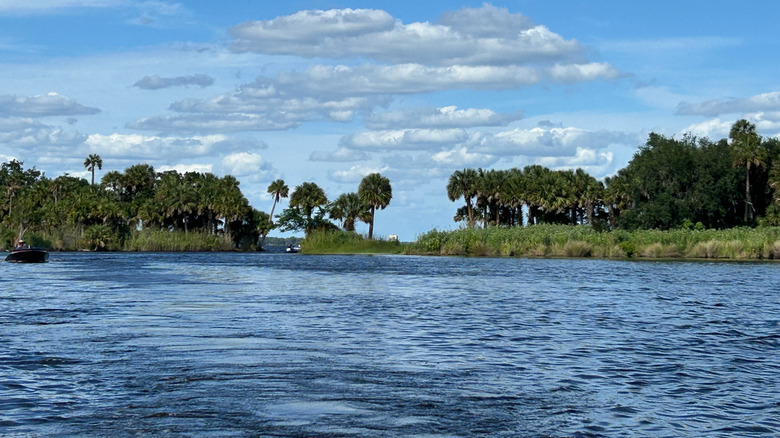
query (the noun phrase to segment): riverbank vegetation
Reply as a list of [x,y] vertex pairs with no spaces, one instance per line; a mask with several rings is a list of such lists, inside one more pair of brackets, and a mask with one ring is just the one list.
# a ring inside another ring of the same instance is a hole
[[721,230],[709,229],[637,230],[598,231],[591,227],[549,224],[542,224],[530,227],[518,227],[466,228],[450,231],[433,230],[418,237],[416,241],[405,248],[405,254],[431,255],[482,256],[555,257],[575,257],[667,259],[672,258],[697,259],[722,259],[737,260],[780,259],[780,227],[761,227],[757,228],[741,227]]
[[[31,245],[57,250],[162,251],[203,251],[254,250],[262,248],[270,231],[280,227],[283,231],[300,230],[307,234],[315,230],[339,229],[330,219],[339,220],[345,230],[352,231],[356,220],[366,221],[372,234],[375,210],[386,207],[392,196],[389,180],[378,174],[367,175],[356,193],[348,195],[352,203],[346,204],[338,201],[329,202],[323,190],[313,182],[304,182],[291,192],[283,180],[275,180],[267,189],[273,200],[271,215],[251,207],[239,188],[239,181],[231,175],[220,177],[210,173],[166,171],[157,173],[148,163],[129,166],[124,172],[110,171],[95,185],[95,170],[103,168],[103,159],[92,153],[83,163],[90,174],[92,182],[65,174],[50,180],[38,168],[25,169],[22,162],[14,160],[0,164],[0,215],[0,249],[11,249],[21,237]],[[275,224],[272,215],[278,203],[290,194],[290,208],[284,210]]]
[[733,125],[729,137],[715,142],[690,136],[677,139],[651,133],[646,144],[641,146],[627,166],[602,182],[581,170],[553,170],[538,165],[502,170],[466,169],[453,172],[446,188],[450,200],[464,202],[453,218],[467,227],[516,227],[543,224],[589,225],[597,230],[616,229],[630,230],[649,229],[667,230],[695,226],[707,229],[723,229],[739,226],[780,225],[780,164],[780,141],[774,138],[763,139],[755,133],[755,126],[742,119]]
[[353,231],[333,230],[317,230],[307,235],[302,244],[302,252],[306,254],[402,254],[405,250],[405,245],[401,244],[398,240],[372,239],[367,239]]

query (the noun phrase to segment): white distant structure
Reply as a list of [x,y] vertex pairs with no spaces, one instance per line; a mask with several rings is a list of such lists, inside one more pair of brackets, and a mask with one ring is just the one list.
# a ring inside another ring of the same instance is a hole
[[398,235],[392,234],[391,233],[388,237],[388,241],[395,242],[399,240]]

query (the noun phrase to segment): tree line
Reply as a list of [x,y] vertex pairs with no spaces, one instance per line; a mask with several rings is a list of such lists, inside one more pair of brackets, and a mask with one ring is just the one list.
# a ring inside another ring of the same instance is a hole
[[455,171],[448,180],[447,193],[451,202],[461,200],[466,204],[456,210],[454,221],[466,223],[468,227],[517,226],[541,224],[589,224],[598,229],[624,229],[725,228],[754,224],[780,225],[780,152],[780,141],[775,138],[764,139],[756,133],[755,125],[743,119],[733,124],[728,138],[717,141],[686,135],[679,139],[651,133],[645,145],[641,146],[626,167],[602,182],[582,170],[554,170],[538,165],[502,170],[466,169]]
[[241,191],[239,181],[231,175],[220,177],[210,173],[168,171],[158,172],[149,164],[136,164],[121,171],[109,171],[95,184],[95,169],[102,169],[103,163],[98,154],[91,154],[83,164],[91,174],[91,182],[67,174],[51,179],[38,169],[25,169],[22,161],[13,160],[0,164],[0,192],[6,194],[0,200],[0,242],[8,248],[29,232],[37,244],[60,249],[122,249],[124,240],[134,233],[144,230],[196,233],[222,238],[235,248],[260,248],[269,232],[274,229],[310,231],[318,227],[337,227],[325,217],[340,221],[344,229],[353,230],[356,219],[369,223],[369,238],[373,237],[374,211],[387,207],[392,196],[389,180],[377,173],[364,177],[357,192],[343,195],[330,204],[324,191],[314,183],[306,182],[296,187],[292,192],[290,203],[274,223],[273,214],[279,200],[288,196],[289,189],[283,180],[274,181],[267,189],[274,199],[270,214],[252,207]]

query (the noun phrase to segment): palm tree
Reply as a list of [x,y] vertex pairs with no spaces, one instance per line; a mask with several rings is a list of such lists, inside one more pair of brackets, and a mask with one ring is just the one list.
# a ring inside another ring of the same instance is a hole
[[91,154],[84,160],[84,167],[90,171],[92,175],[91,183],[94,187],[95,181],[95,167],[102,170],[102,160],[100,156],[96,154]]
[[468,227],[473,228],[475,223],[473,211],[472,200],[477,194],[476,183],[477,185],[477,172],[473,169],[464,169],[461,171],[455,171],[450,177],[447,186],[447,193],[450,200],[454,202],[462,196],[466,204],[468,215]]
[[358,194],[362,202],[366,204],[370,209],[370,217],[368,238],[373,240],[373,232],[375,212],[377,208],[384,209],[390,202],[392,198],[392,190],[389,179],[380,175],[379,173],[372,173],[363,178],[358,189]]
[[358,193],[353,193],[342,194],[331,204],[329,213],[331,218],[342,221],[342,226],[345,231],[354,231],[356,220],[370,221],[370,212],[368,206],[360,200]]
[[280,201],[281,198],[287,198],[289,193],[289,188],[282,179],[277,179],[270,184],[267,189],[267,193],[271,194],[274,200],[271,212],[268,219],[270,225],[273,221],[273,216],[276,204]]
[[746,170],[746,185],[744,221],[747,223],[752,217],[753,207],[750,192],[750,170],[752,166],[761,167],[766,165],[767,153],[766,149],[762,146],[760,136],[756,133],[756,129],[755,125],[742,118],[733,124],[731,128],[729,136],[731,140],[730,152],[734,166],[744,166]]
[[319,187],[316,183],[310,182],[305,182],[296,187],[290,196],[289,201],[290,206],[302,209],[307,219],[305,228],[308,233],[314,226],[312,219],[312,214],[315,207],[320,207],[325,206],[328,202],[327,197],[323,189]]

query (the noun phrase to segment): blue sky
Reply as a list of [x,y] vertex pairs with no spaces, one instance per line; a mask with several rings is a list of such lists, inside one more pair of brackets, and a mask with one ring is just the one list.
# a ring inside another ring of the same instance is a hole
[[459,204],[447,200],[445,186],[451,172],[467,167],[508,168],[538,163],[556,169],[581,167],[600,179],[624,167],[651,131],[680,137],[686,133],[718,139],[726,137],[731,124],[740,117],[753,121],[762,135],[776,138],[780,132],[780,79],[776,53],[780,36],[774,31],[780,3],[773,1],[728,2],[722,1],[510,1],[487,3],[479,1],[234,1],[0,0],[0,160],[19,159],[53,177],[65,173],[87,177],[83,159],[93,152],[103,157],[103,173],[139,163],[150,163],[158,170],[201,171],[235,175],[252,206],[269,212],[272,200],[265,190],[272,179],[283,178],[291,188],[310,180],[323,187],[330,199],[356,189],[363,175],[377,171],[390,178],[395,196],[386,210],[377,213],[376,232],[380,235],[397,234],[405,241],[433,228],[455,229],[452,217]]

